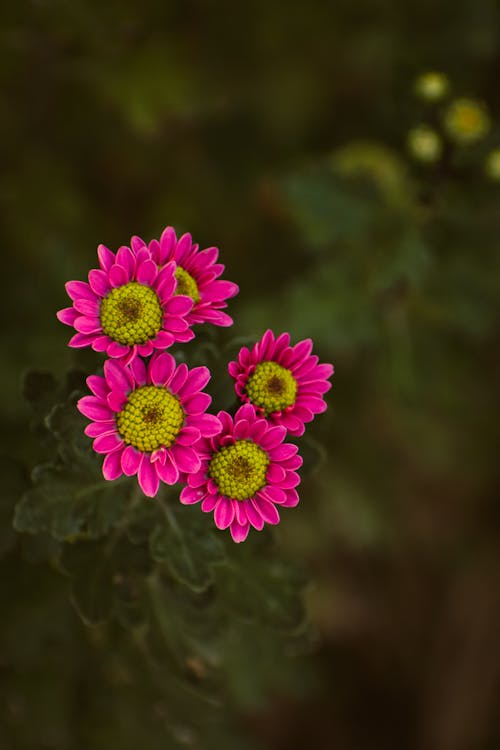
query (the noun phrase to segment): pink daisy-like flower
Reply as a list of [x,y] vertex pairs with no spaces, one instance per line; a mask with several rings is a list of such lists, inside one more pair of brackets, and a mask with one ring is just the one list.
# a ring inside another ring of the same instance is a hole
[[[191,234],[184,234],[178,241],[173,227],[167,227],[163,232],[159,241],[154,239],[147,246],[154,261],[160,268],[172,261],[176,263],[177,294],[188,295],[193,301],[193,309],[187,314],[187,319],[191,325],[197,323],[210,323],[220,326],[231,326],[233,322],[232,318],[221,310],[227,307],[227,300],[238,293],[239,289],[237,284],[219,278],[225,269],[224,265],[216,262],[218,258],[218,248],[212,246],[199,252],[199,245],[193,243]],[[146,244],[140,237],[134,236],[131,240],[131,248],[138,253]]]
[[283,442],[287,430],[281,426],[273,426],[258,416],[252,405],[246,404],[239,408],[234,418],[224,411],[217,413],[223,429],[209,439],[202,439],[196,447],[201,460],[200,469],[184,477],[187,482],[180,495],[182,504],[193,504],[201,501],[201,509],[205,512],[214,511],[214,522],[219,529],[229,528],[234,542],[245,541],[251,526],[261,531],[265,523],[274,525],[279,523],[280,518],[277,506],[294,508],[300,500],[296,488],[301,479],[295,471],[303,464],[296,445]]
[[126,246],[120,247],[116,255],[103,245],[98,246],[100,269],[92,269],[88,275],[88,283],[80,281],[68,281],[65,288],[74,305],[59,311],[56,316],[62,323],[74,327],[77,332],[69,341],[69,346],[79,348],[88,346],[113,358],[125,358],[128,363],[138,355],[146,357],[151,355],[154,350],[163,350],[170,347],[174,342],[187,342],[194,337],[187,316],[193,305],[193,300],[187,295],[176,295],[175,263],[169,263],[160,270],[145,247],[136,253]]
[[253,404],[259,414],[275,424],[284,426],[291,435],[300,436],[305,432],[305,423],[313,421],[314,415],[326,411],[327,405],[322,396],[332,387],[329,379],[335,370],[331,364],[320,364],[317,356],[311,354],[313,345],[311,339],[302,340],[291,348],[289,333],[283,333],[276,338],[271,330],[267,330],[251,351],[246,347],[241,348],[237,360],[229,363],[228,372],[235,381],[235,391],[241,401]]
[[80,412],[93,421],[85,428],[85,434],[94,439],[93,448],[97,453],[104,454],[103,475],[108,480],[115,480],[123,474],[130,476],[137,474],[139,484],[144,494],[152,497],[156,495],[161,480],[170,486],[178,481],[180,472],[195,473],[200,470],[201,460],[193,446],[202,438],[208,438],[220,432],[221,424],[215,416],[205,413],[212,398],[201,390],[211,377],[207,367],[196,367],[190,370],[183,362],[178,367],[170,353],[154,353],[147,364],[140,358],[136,358],[128,365],[116,360],[107,360],[104,365],[104,377],[92,375],[87,378],[87,384],[94,395],[81,398],[77,404]]

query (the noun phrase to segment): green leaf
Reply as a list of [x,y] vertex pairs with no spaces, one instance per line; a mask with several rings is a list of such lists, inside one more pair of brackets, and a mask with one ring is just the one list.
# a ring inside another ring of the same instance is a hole
[[112,557],[107,552],[106,548],[96,542],[88,542],[67,546],[65,550],[62,563],[64,568],[72,579],[71,590],[71,600],[81,618],[86,624],[95,625],[104,623],[111,617],[114,590]]
[[231,566],[222,566],[217,569],[216,583],[225,606],[228,606],[232,616],[236,615],[248,622],[257,621],[283,632],[295,632],[305,624],[305,613],[302,597],[302,591],[306,582],[302,571],[288,562],[272,558],[266,559],[256,558],[250,550],[232,562]]
[[217,535],[203,527],[202,523],[190,523],[183,519],[182,524],[178,524],[172,511],[171,521],[161,525],[157,525],[150,538],[150,552],[154,560],[166,566],[170,573],[174,578],[194,591],[202,591],[208,587],[213,580],[213,564],[221,562],[224,558],[224,546]]
[[99,477],[95,466],[92,474],[80,467],[73,470],[57,464],[46,464],[36,468],[33,475],[34,487],[25,493],[15,509],[14,524],[17,531],[31,533],[49,532],[55,539],[63,540],[80,534],[93,539],[104,535],[119,522],[125,512],[130,486],[129,480],[119,480],[110,483]]

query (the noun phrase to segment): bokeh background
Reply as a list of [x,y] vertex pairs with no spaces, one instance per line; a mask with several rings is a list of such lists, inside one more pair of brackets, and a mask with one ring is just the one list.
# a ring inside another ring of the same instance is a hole
[[[55,320],[55,311],[66,305],[63,282],[87,275],[100,241],[115,249],[136,233],[150,240],[169,224],[191,233],[202,246],[219,245],[227,276],[242,289],[231,305],[235,329],[217,334],[223,345],[233,336],[255,338],[267,328],[290,331],[295,340],[312,335],[318,354],[337,368],[327,410],[310,428],[307,449],[322,460],[303,484],[301,505],[284,515],[278,534],[278,549],[303,567],[310,581],[305,593],[311,633],[308,647],[268,662],[255,686],[251,681],[252,664],[233,660],[228,667],[231,698],[224,708],[235,735],[171,734],[148,714],[156,694],[122,643],[123,665],[107,669],[118,641],[106,641],[105,655],[95,647],[103,633],[79,624],[68,602],[64,581],[56,572],[47,573],[46,553],[21,554],[11,521],[15,490],[4,480],[0,588],[0,747],[4,750],[56,750],[110,747],[204,747],[347,750],[493,750],[500,746],[500,485],[498,472],[500,185],[483,168],[488,152],[500,145],[500,6],[493,0],[377,0],[213,2],[23,0],[1,6],[0,129],[3,156],[0,183],[2,265],[0,302],[2,309],[1,448],[26,471],[41,458],[19,383],[29,367],[62,374],[68,367],[98,362],[67,349],[68,331]],[[446,140],[443,157],[434,164],[421,163],[407,151],[408,130],[425,120],[439,127],[443,104],[429,105],[414,95],[416,76],[435,68],[448,74],[451,94],[483,100],[491,115],[491,129],[483,139],[463,149]]]

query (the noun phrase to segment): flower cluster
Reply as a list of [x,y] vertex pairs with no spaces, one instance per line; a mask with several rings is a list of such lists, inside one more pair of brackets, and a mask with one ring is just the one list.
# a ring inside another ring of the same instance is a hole
[[240,405],[234,415],[221,410],[216,416],[207,412],[212,397],[203,390],[212,376],[208,368],[180,365],[166,349],[194,338],[193,324],[233,325],[232,318],[224,311],[228,300],[238,293],[238,285],[220,278],[224,270],[216,246],[201,250],[188,233],[178,239],[173,228],[167,227],[159,239],[147,243],[135,236],[115,254],[102,244],[98,249],[99,268],[89,271],[88,282],[70,281],[65,286],[73,305],[58,312],[59,321],[76,329],[68,346],[87,347],[106,354],[103,375],[90,375],[86,380],[91,393],[78,401],[79,411],[90,420],[84,432],[92,439],[94,452],[104,455],[102,470],[106,480],[135,475],[144,494],[154,498],[161,484],[183,484],[179,500],[184,504],[200,503],[203,512],[213,512],[217,528],[229,528],[234,541],[240,542],[247,538],[250,527],[259,530],[280,520],[278,507],[294,507],[300,501],[296,488],[300,481],[297,469],[303,464],[296,445],[285,441],[287,435],[302,436],[306,424],[327,408],[323,396],[329,389],[333,366],[319,363],[309,338],[292,346],[288,332],[276,336],[269,329],[251,350],[244,346],[228,367]]
[[[455,162],[455,154],[485,139],[492,128],[492,121],[486,104],[478,99],[463,96],[449,99],[451,88],[450,80],[444,73],[437,71],[429,71],[418,76],[414,85],[414,92],[425,106],[424,119],[409,130],[406,140],[408,151],[414,159],[422,164],[435,165],[443,160],[447,162],[451,159]],[[496,179],[495,160],[495,150],[486,157],[485,171],[492,179]]]

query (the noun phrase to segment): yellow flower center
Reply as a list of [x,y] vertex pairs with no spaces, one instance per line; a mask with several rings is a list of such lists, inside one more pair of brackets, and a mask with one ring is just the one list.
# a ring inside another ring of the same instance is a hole
[[190,297],[195,304],[200,302],[201,299],[196,281],[186,270],[179,266],[177,267],[174,274],[177,281],[177,286],[175,294],[180,295],[186,295]]
[[131,282],[120,287],[114,289],[102,300],[100,308],[100,318],[103,332],[116,342],[125,345],[143,344],[155,337],[162,327],[163,313],[159,298],[153,289],[135,282]]
[[126,443],[131,445],[143,452],[151,452],[163,446],[167,448],[173,444],[183,425],[185,416],[184,411],[178,399],[165,388],[151,385],[147,385],[139,388],[129,394],[127,402],[124,407],[117,415],[116,420],[119,433]]
[[250,498],[266,484],[266,474],[269,463],[269,459],[265,451],[250,440],[239,440],[233,445],[223,447],[214,455],[209,464],[208,471],[209,475],[216,483],[221,494],[232,499],[243,500]]
[[272,413],[282,410],[294,404],[297,391],[297,383],[290,371],[273,361],[266,361],[258,364],[247,382],[246,391],[251,403],[262,408],[267,416]]

